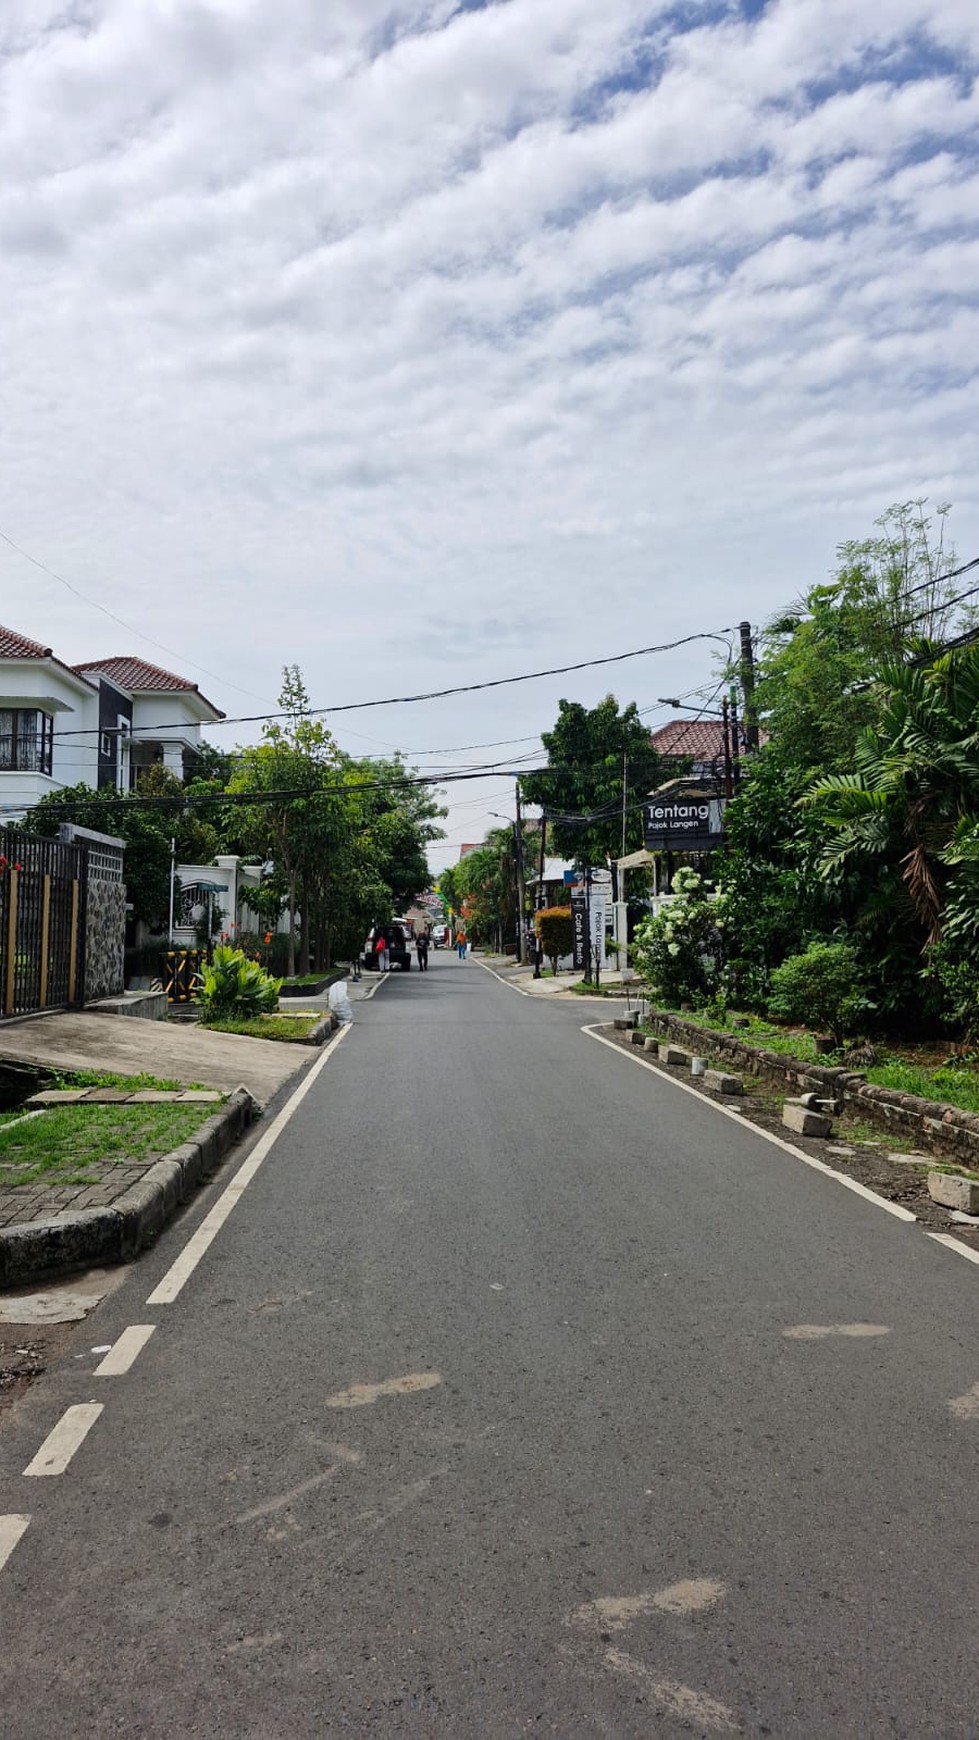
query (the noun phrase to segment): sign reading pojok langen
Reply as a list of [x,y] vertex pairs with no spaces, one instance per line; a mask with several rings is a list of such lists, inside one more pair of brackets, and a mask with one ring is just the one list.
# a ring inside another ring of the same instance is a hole
[[713,850],[723,841],[723,817],[726,800],[700,788],[675,787],[660,793],[653,793],[643,809],[644,843],[648,851],[698,852]]

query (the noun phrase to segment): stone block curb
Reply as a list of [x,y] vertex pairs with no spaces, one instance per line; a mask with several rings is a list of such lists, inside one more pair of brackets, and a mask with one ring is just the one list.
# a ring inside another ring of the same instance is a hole
[[673,1012],[652,1008],[646,1022],[659,1040],[661,1061],[665,1046],[673,1041],[696,1046],[698,1052],[709,1054],[721,1065],[770,1082],[781,1092],[793,1097],[811,1092],[820,1100],[833,1103],[836,1112],[874,1123],[885,1133],[910,1137],[914,1144],[979,1171],[979,1114],[869,1083],[861,1072],[844,1066],[831,1066],[769,1051],[747,1040],[743,1031],[707,1029]]
[[709,1090],[726,1096],[743,1095],[744,1091],[743,1081],[740,1076],[725,1073],[721,1071],[708,1069],[704,1073],[704,1085]]
[[238,1087],[218,1113],[206,1120],[194,1137],[149,1167],[145,1175],[106,1209],[69,1210],[43,1220],[16,1224],[0,1231],[0,1289],[13,1288],[69,1270],[132,1260],[159,1232],[184,1201],[242,1135],[254,1117],[255,1103],[247,1089]]
[[934,1170],[928,1172],[927,1183],[929,1195],[936,1202],[945,1207],[972,1215],[979,1213],[979,1182],[968,1178]]
[[830,1136],[832,1129],[831,1118],[806,1107],[800,1102],[786,1101],[783,1108],[782,1123],[791,1132],[810,1137],[824,1139]]

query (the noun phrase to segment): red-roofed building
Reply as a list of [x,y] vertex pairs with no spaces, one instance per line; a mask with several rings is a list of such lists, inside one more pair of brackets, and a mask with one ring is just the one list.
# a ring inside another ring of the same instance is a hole
[[[650,734],[651,743],[660,755],[667,759],[690,760],[690,773],[697,778],[722,778],[724,771],[724,728],[721,720],[691,718],[687,719],[678,718],[669,720]],[[743,758],[746,746],[739,727],[740,744],[739,753]],[[761,741],[766,742],[766,734],[761,733]]]
[[52,649],[11,629],[0,626],[0,821],[20,816],[48,792],[76,784],[127,790],[136,784],[141,769],[162,762],[181,778],[188,776],[203,726],[225,717],[189,680],[134,657],[88,661],[74,669],[56,657]]
[[181,779],[191,776],[194,749],[199,746],[201,725],[218,722],[226,716],[201,693],[196,683],[135,656],[120,656],[83,663],[76,667],[78,673],[90,680],[110,685],[132,699],[131,785],[137,784],[141,771],[161,762]]

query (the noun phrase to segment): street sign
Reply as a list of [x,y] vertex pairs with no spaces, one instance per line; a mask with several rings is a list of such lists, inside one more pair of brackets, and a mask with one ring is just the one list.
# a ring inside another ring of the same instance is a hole
[[726,800],[701,789],[688,789],[652,796],[643,809],[644,845],[650,851],[704,852],[716,849],[723,841],[723,818]]

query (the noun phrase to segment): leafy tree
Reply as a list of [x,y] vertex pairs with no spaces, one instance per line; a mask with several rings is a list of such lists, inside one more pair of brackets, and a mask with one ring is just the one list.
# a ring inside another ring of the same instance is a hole
[[123,868],[124,879],[134,918],[143,921],[151,931],[159,932],[166,926],[169,904],[171,857],[171,822],[167,812],[146,808],[136,796],[98,792],[83,783],[46,794],[25,817],[24,830],[48,837],[57,837],[60,824],[65,821],[125,840]]
[[877,522],[878,536],[842,544],[838,550],[839,569],[833,581],[812,587],[796,605],[769,626],[759,664],[756,705],[771,739],[777,743],[785,763],[808,771],[847,772],[859,734],[873,722],[877,705],[871,682],[879,666],[903,657],[921,636],[941,637],[964,619],[953,603],[957,583],[942,577],[956,562],[944,541],[946,506],[937,509],[938,531],[934,536],[921,499],[891,507]]
[[161,763],[148,769],[141,778],[138,790],[139,798],[169,797],[173,799],[175,808],[160,811],[175,841],[176,858],[180,862],[194,864],[209,864],[220,849],[220,836],[217,827],[207,817],[207,811],[195,807],[195,800],[202,795],[199,781],[187,788],[170,769]]
[[329,965],[336,956],[356,954],[368,928],[409,904],[430,879],[424,845],[439,835],[435,820],[441,813],[424,785],[415,785],[400,757],[384,762],[358,762],[341,752],[323,723],[310,717],[308,694],[297,666],[285,668],[279,705],[289,718],[266,723],[260,744],[239,751],[228,791],[242,808],[227,819],[241,847],[272,861],[282,882],[289,919],[288,973],[296,971],[296,916],[302,912],[300,971],[308,971],[313,954],[317,967]]
[[596,864],[621,853],[623,772],[627,760],[628,796],[626,850],[642,846],[642,800],[665,779],[685,769],[664,761],[652,747],[649,731],[633,702],[621,710],[611,694],[590,711],[578,703],[560,700],[557,722],[542,738],[548,757],[548,768],[520,779],[524,799],[546,810],[550,838],[558,854]]
[[[315,876],[317,860],[330,847],[330,825],[342,812],[342,760],[325,725],[309,716],[309,700],[298,666],[284,667],[279,703],[288,720],[270,720],[263,726],[261,743],[241,750],[227,792],[243,802],[236,822],[242,842],[276,864],[284,877],[289,918],[288,972],[291,977],[296,972],[296,924],[301,882]],[[303,971],[308,970],[309,920],[303,930]]]
[[726,809],[724,846],[713,862],[714,875],[725,896],[728,944],[727,976],[732,997],[753,1008],[765,1007],[771,970],[786,956],[794,953],[811,937],[830,932],[840,920],[839,891],[821,875],[820,860],[825,831],[815,815],[799,806],[809,782],[807,772],[793,763],[777,739],[746,761],[740,787]]

